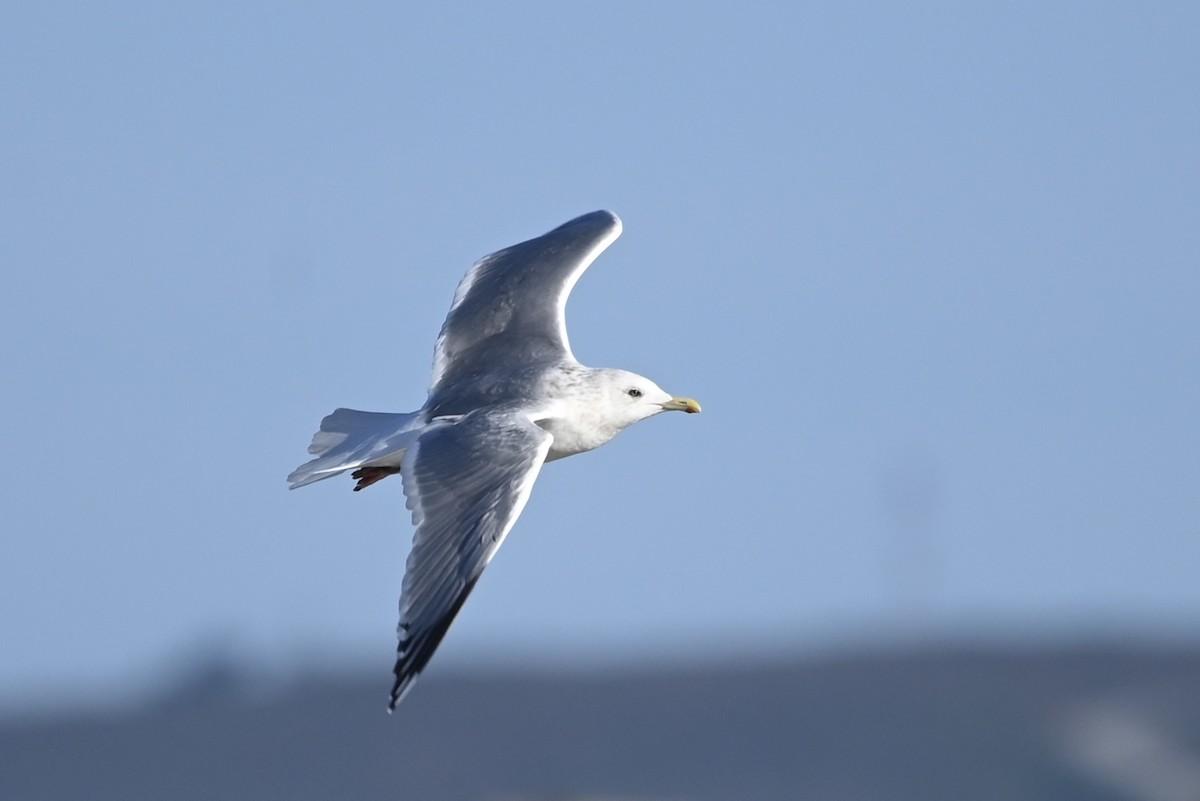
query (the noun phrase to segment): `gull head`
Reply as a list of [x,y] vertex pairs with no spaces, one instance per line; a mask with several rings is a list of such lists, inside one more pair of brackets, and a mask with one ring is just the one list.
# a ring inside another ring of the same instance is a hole
[[536,422],[555,437],[546,460],[552,460],[590,450],[604,444],[634,423],[666,411],[700,412],[700,405],[693,399],[673,396],[649,379],[627,371],[615,369],[596,369],[577,366],[557,376],[562,381],[550,389],[555,400],[552,411]]
[[690,398],[674,396],[662,389],[652,380],[628,371],[616,369],[606,369],[597,372],[599,395],[597,399],[601,412],[618,426],[622,428],[665,411],[682,411],[690,414],[699,413],[701,408],[698,402]]

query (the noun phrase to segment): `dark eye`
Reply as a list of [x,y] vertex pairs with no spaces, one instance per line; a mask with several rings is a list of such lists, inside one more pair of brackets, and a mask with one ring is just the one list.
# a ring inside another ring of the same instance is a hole
[[631,388],[627,390],[628,397],[629,396],[632,398],[638,398],[642,397],[643,393],[641,389],[635,388]]

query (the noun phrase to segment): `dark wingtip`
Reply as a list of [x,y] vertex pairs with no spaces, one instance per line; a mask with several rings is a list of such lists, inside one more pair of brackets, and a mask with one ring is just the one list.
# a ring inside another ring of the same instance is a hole
[[397,651],[397,658],[393,671],[396,677],[392,690],[389,711],[393,711],[404,699],[429,661],[478,580],[478,575],[468,580],[448,609],[431,627],[413,632],[411,623],[403,622],[399,625],[400,641]]
[[392,689],[387,709],[388,713],[392,714],[410,690],[417,677],[417,674],[402,675],[398,674]]

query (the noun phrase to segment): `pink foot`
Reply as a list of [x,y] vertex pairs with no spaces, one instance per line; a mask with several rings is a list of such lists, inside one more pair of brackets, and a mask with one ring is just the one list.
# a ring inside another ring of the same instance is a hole
[[375,467],[363,467],[356,470],[351,474],[352,478],[357,479],[357,483],[353,491],[359,491],[391,475],[397,474],[401,472],[401,467],[373,466]]

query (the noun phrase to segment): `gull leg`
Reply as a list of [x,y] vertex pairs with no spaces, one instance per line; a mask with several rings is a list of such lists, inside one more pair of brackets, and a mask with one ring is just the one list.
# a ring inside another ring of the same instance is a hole
[[377,466],[358,468],[350,476],[358,481],[353,491],[359,491],[387,477],[401,472],[401,467]]

